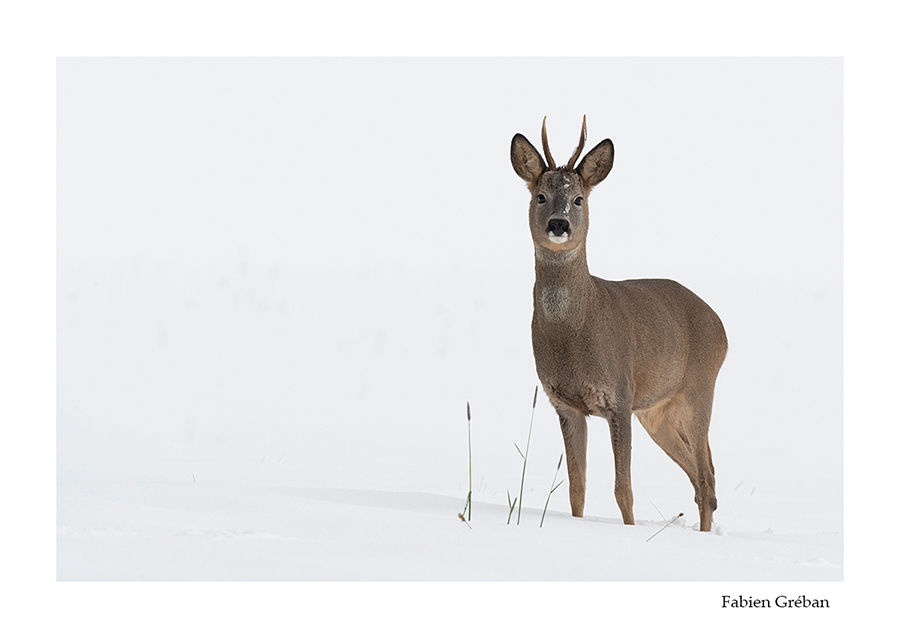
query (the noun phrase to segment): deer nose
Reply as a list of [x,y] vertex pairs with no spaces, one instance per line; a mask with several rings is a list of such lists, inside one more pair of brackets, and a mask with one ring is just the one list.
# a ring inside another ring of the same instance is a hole
[[547,233],[559,237],[570,233],[570,226],[568,221],[564,219],[552,219],[548,221]]

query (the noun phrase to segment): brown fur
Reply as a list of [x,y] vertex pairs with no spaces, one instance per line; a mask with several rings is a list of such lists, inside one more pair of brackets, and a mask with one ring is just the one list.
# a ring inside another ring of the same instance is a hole
[[[701,530],[709,532],[716,507],[715,481],[708,436],[716,377],[727,352],[727,339],[719,316],[699,297],[673,280],[649,279],[614,282],[591,276],[588,270],[585,248],[588,228],[588,194],[612,170],[613,146],[608,138],[592,149],[574,170],[575,155],[564,168],[550,168],[524,136],[518,134],[512,139],[511,158],[515,172],[527,183],[532,196],[529,212],[535,255],[534,312],[532,326],[533,348],[538,376],[560,420],[566,452],[572,515],[583,516],[586,481],[587,415],[602,416],[608,421],[614,455],[616,500],[626,524],[634,524],[630,473],[632,413],[636,415],[653,440],[686,472],[694,488]],[[564,239],[550,230],[551,221],[568,229]]]

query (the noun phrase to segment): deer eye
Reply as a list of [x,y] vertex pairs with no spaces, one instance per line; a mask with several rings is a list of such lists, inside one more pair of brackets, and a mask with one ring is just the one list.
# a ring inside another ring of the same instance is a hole
[[574,202],[576,206],[581,206],[583,202],[583,198],[579,196],[575,198]]
[[543,194],[539,194],[537,197],[537,202],[542,204],[546,202],[546,199],[544,195]]

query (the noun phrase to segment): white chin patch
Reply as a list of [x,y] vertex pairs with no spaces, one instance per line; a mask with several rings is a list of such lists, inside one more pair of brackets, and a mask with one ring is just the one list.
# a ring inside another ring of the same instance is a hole
[[558,236],[552,233],[548,233],[548,237],[551,242],[559,244],[564,243],[568,240],[569,234],[565,233],[562,235]]

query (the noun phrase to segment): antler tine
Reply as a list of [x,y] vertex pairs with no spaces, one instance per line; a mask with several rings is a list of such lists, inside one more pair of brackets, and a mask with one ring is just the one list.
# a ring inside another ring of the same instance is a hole
[[579,142],[573,154],[566,165],[566,170],[572,170],[574,167],[577,160],[585,145],[587,135],[586,124],[586,115],[584,115],[582,128]]
[[554,161],[551,155],[548,142],[546,128],[546,115],[543,120],[542,129],[542,141],[544,153],[550,170],[556,170],[556,166]]

